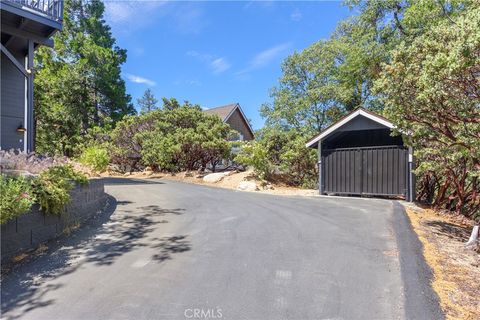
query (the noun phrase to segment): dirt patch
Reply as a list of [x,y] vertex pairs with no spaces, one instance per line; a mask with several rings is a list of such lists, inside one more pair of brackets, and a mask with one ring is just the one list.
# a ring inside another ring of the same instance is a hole
[[425,259],[433,272],[432,286],[440,298],[440,303],[447,319],[478,319],[480,312],[480,305],[479,301],[480,293],[480,254],[471,249],[467,249],[465,245],[472,229],[473,222],[454,216],[438,213],[432,210],[409,206],[406,210],[414,229],[423,245],[423,251]]
[[168,174],[163,176],[163,178],[191,183],[206,185],[210,186],[237,190],[238,185],[243,181],[252,181],[256,183],[259,189],[259,190],[255,192],[279,195],[313,196],[318,195],[318,190],[308,189],[302,189],[279,184],[275,184],[267,183],[258,179],[252,171],[245,171],[243,172],[234,172],[226,176],[221,180],[214,183],[210,183],[203,181],[203,175],[195,173],[196,174],[187,173],[183,172],[179,174],[172,175]]
[[161,178],[171,180],[222,188],[237,190],[238,185],[243,181],[252,181],[256,183],[259,190],[254,192],[279,195],[312,196],[318,196],[318,190],[314,189],[304,189],[292,187],[280,183],[276,184],[267,183],[257,178],[252,171],[234,172],[230,173],[218,182],[207,182],[203,181],[203,177],[208,173],[199,173],[195,171],[175,173],[156,173],[149,171],[144,172],[135,172],[126,174],[122,174],[111,172],[104,173],[100,176],[109,177],[119,177],[119,176],[131,178],[145,178],[149,179],[156,178],[156,179]]

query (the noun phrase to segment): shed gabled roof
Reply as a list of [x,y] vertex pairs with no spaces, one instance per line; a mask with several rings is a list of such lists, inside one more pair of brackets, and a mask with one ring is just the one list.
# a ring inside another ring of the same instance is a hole
[[306,143],[306,147],[312,147],[316,145],[320,141],[347,123],[360,116],[363,116],[384,126],[391,129],[395,127],[392,122],[382,116],[375,113],[362,108],[358,108],[345,116],[338,121],[328,127],[324,130],[318,135],[310,140]]
[[254,132],[250,125],[250,124],[239,104],[240,103],[234,103],[230,104],[205,110],[202,112],[204,112],[208,114],[213,114],[219,116],[222,120],[223,122],[227,122],[229,118],[233,115],[236,110],[238,109],[245,122],[247,125],[248,129],[252,135],[253,137],[254,133]]

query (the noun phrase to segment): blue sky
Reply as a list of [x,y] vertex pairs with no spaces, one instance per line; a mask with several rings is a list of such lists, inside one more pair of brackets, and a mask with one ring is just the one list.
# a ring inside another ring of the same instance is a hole
[[347,17],[351,12],[338,1],[288,1],[230,1],[226,2],[214,1],[197,2],[179,1],[172,2],[152,1],[106,1],[106,21],[110,26],[119,46],[128,50],[128,58],[123,67],[123,76],[126,81],[128,93],[132,95],[134,104],[147,88],[151,88],[157,98],[174,97],[181,101],[187,100],[207,108],[238,102],[246,114],[252,121],[254,129],[262,128],[264,122],[258,110],[262,103],[270,101],[269,90],[276,84],[281,72],[281,61],[295,51],[300,51],[314,42],[328,37],[333,32],[338,21]]

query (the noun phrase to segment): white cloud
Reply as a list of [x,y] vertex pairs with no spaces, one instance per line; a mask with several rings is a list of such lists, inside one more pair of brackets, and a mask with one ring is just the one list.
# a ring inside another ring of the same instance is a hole
[[185,85],[194,87],[198,87],[202,86],[202,82],[198,80],[177,80],[172,83],[177,86]]
[[142,47],[133,47],[135,48],[131,49],[133,52],[135,56],[139,56],[139,57],[144,55],[145,53],[145,49]]
[[152,80],[146,78],[131,74],[126,74],[127,79],[132,82],[134,83],[145,84],[149,86],[155,86],[156,84],[156,82]]
[[120,31],[128,33],[135,29],[143,28],[150,25],[159,19],[163,19],[178,32],[188,34],[196,34],[201,32],[208,23],[200,6],[194,2],[172,1],[144,0],[135,0],[113,1],[105,1],[105,19],[114,26],[119,28]]
[[291,20],[296,22],[300,21],[303,17],[303,16],[301,12],[297,7],[291,14],[290,17]]
[[213,69],[214,73],[219,74],[217,73],[221,73],[229,69],[230,68],[230,64],[224,59],[226,58],[219,58],[214,60],[210,63],[210,64]]
[[187,56],[189,56],[197,58],[200,60],[204,60],[211,59],[212,57],[212,56],[208,54],[200,53],[194,50],[191,50],[186,53]]
[[202,62],[206,64],[211,70],[212,68],[213,73],[218,74],[222,73],[228,70],[231,66],[227,59],[223,57],[218,57],[212,54],[200,53],[196,51],[189,51],[185,54],[188,56],[193,57]]
[[247,10],[254,6],[263,8],[267,8],[267,9],[271,8],[275,6],[275,1],[273,0],[251,0],[253,1],[248,1],[243,7],[244,10]]
[[[132,0],[127,1],[105,1],[105,16],[107,21],[114,23],[129,23],[134,21],[139,22],[143,21],[146,16],[145,14],[150,13],[154,10],[167,4],[167,1],[152,1]],[[137,18],[142,17],[142,20]]]
[[238,75],[244,74],[263,67],[267,66],[271,62],[276,59],[291,47],[292,43],[288,42],[270,48],[260,52],[254,56],[252,60],[251,60],[246,68],[236,73]]
[[172,16],[174,20],[174,25],[177,30],[182,33],[189,34],[199,34],[202,30],[208,23],[204,16],[203,11],[199,8],[190,4],[182,4],[175,12]]

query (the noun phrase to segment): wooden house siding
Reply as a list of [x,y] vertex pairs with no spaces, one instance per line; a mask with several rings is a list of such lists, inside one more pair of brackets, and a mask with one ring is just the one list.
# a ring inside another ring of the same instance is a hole
[[0,8],[1,54],[1,99],[0,120],[1,128],[0,145],[1,149],[20,149],[27,152],[34,151],[34,117],[33,113],[34,49],[41,45],[53,46],[52,35],[62,28],[63,10],[63,0],[47,0],[43,1],[25,0],[2,0]]
[[248,127],[248,125],[246,121],[239,111],[239,109],[236,109],[232,115],[227,119],[226,123],[229,124],[232,129],[235,130],[243,135],[243,139],[246,140],[253,140],[254,138]]
[[243,136],[242,139],[248,141],[254,139],[254,134],[253,130],[250,126],[247,119],[238,103],[235,103],[223,106],[209,109],[203,111],[207,114],[218,116],[223,122],[228,124],[234,130],[238,132]]
[[[11,149],[24,149],[24,133],[17,133],[17,128],[25,126],[25,79],[21,72],[19,72],[10,60],[2,53],[1,56],[1,110],[0,114],[1,124],[1,148],[6,150]],[[20,53],[15,53],[18,60],[20,61],[24,60],[24,56]]]

